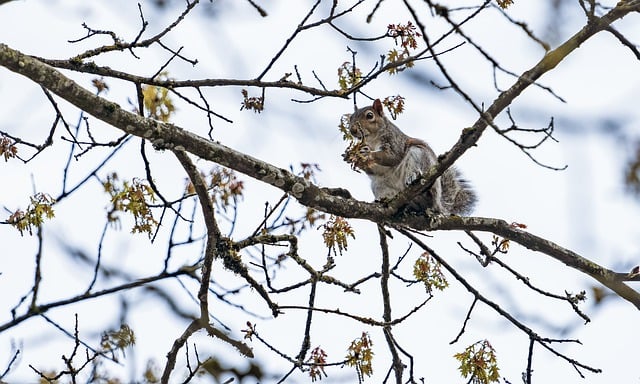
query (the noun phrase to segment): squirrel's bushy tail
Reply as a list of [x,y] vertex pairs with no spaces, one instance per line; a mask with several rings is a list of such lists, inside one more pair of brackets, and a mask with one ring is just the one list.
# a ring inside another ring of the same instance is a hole
[[462,177],[462,175],[458,169],[454,167],[451,167],[445,171],[441,178],[443,205],[449,214],[462,215],[467,215],[471,213],[477,200],[477,196],[467,180]]

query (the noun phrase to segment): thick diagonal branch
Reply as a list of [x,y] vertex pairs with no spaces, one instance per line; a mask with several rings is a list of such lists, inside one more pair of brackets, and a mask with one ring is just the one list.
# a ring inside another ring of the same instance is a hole
[[[148,139],[158,148],[172,149],[176,151],[185,151],[199,157],[225,166],[252,177],[292,195],[303,205],[346,218],[358,218],[380,223],[407,225],[416,229],[431,230],[478,230],[492,232],[519,243],[528,248],[542,252],[570,266],[591,276],[640,309],[640,294],[621,282],[620,275],[544,239],[512,228],[503,220],[480,218],[442,217],[432,221],[429,217],[398,215],[395,207],[369,203],[332,195],[301,177],[245,154],[192,133],[182,128],[148,118],[144,118],[123,109],[117,104],[102,98],[80,86],[54,68],[0,43],[0,65],[29,78],[72,104],[101,120],[130,134]],[[457,148],[463,151],[475,142],[481,133],[471,128],[468,140],[464,134],[453,150],[443,157],[453,162],[461,153]],[[517,95],[512,95],[508,102],[503,93],[493,105],[502,105],[513,100]],[[442,171],[451,164],[440,162],[435,169]]]
[[[405,190],[391,202],[391,206],[397,209],[403,206],[415,196],[426,192],[437,178],[441,176],[445,170],[452,166],[456,160],[470,148],[475,145],[487,127],[494,124],[493,120],[506,108],[527,88],[534,83],[544,74],[553,69],[570,54],[595,34],[604,30],[608,30],[615,21],[632,12],[640,12],[640,6],[637,0],[619,1],[617,6],[602,17],[593,17],[583,28],[562,44],[555,49],[548,51],[542,59],[530,69],[522,74],[510,88],[502,92],[484,112],[476,106],[481,115],[471,127],[464,129],[456,144],[450,150],[439,157],[439,162],[423,176],[421,182],[413,185]],[[407,1],[404,2],[412,14],[427,44],[430,45],[425,28]],[[442,72],[451,84],[455,85],[454,81],[448,77],[448,73],[441,68]]]
[[444,218],[437,218],[432,221],[430,229],[451,230],[464,230],[489,232],[511,240],[531,250],[543,253],[563,263],[588,275],[595,279],[635,306],[640,310],[640,293],[625,284],[623,280],[625,274],[617,273],[598,264],[552,242],[522,230],[502,220],[474,217],[458,217],[453,216]]

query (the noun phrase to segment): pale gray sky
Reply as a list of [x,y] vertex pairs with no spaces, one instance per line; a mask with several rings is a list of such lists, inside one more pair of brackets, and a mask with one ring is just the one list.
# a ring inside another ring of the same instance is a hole
[[[540,81],[566,100],[566,104],[531,86],[511,108],[515,118],[525,128],[542,128],[554,117],[558,142],[548,142],[533,153],[537,160],[553,166],[569,165],[565,171],[552,171],[536,165],[510,144],[490,131],[457,164],[477,189],[480,201],[474,214],[527,224],[527,230],[573,250],[605,266],[622,271],[638,263],[639,205],[624,192],[622,172],[630,142],[638,138],[640,83],[637,58],[605,32],[585,44]],[[357,199],[372,200],[366,175],[353,173],[340,157],[345,146],[337,129],[339,116],[352,110],[352,100],[323,100],[309,104],[291,103],[290,98],[306,98],[291,91],[267,90],[266,111],[260,115],[240,110],[240,88],[206,90],[214,109],[235,122],[215,121],[214,137],[222,143],[284,168],[304,162],[318,163],[323,171],[317,176],[320,185],[347,187]],[[559,351],[586,364],[603,369],[603,374],[587,374],[587,383],[639,383],[636,361],[638,311],[619,299],[594,309],[592,297],[582,307],[593,320],[585,327],[569,308],[532,294],[495,266],[484,269],[455,245],[460,240],[472,245],[459,233],[437,233],[427,241],[486,295],[510,310],[543,336],[577,338],[584,344],[555,345]],[[263,19],[245,2],[213,2],[225,12],[220,19],[196,11],[163,40],[173,48],[184,46],[183,55],[200,60],[196,67],[177,61],[167,69],[174,78],[253,78],[262,70],[308,10],[309,2],[281,2],[263,5],[271,16]],[[450,277],[451,286],[395,331],[396,340],[416,358],[415,376],[429,383],[462,382],[452,355],[477,340],[487,338],[496,349],[503,377],[516,384],[526,366],[528,340],[523,334],[486,307],[478,306],[460,343],[450,346],[473,299]],[[82,21],[97,29],[110,29],[131,40],[140,28],[137,6],[133,1],[14,1],[0,7],[0,41],[26,53],[49,58],[66,58],[109,40],[97,37],[75,45],[66,41],[84,36]],[[364,89],[367,94],[381,97],[399,93],[407,98],[406,111],[395,123],[407,133],[427,140],[439,154],[446,151],[476,118],[473,110],[450,91],[435,91],[413,74],[444,83],[433,62],[425,61],[399,76],[382,76]],[[58,245],[58,238],[95,255],[108,197],[96,198],[101,186],[93,181],[77,197],[56,206],[57,217],[45,226],[47,248],[43,261],[44,278],[40,302],[62,299],[86,289],[92,268],[70,262]],[[351,58],[345,47],[356,49],[363,70],[390,46],[386,40],[370,51],[326,28],[303,32],[265,79],[277,80],[296,64],[304,80],[313,83],[313,69],[329,88],[335,87],[337,66]],[[138,377],[150,357],[160,363],[186,324],[168,315],[161,303],[138,290],[126,295],[137,305],[129,321],[139,341],[122,366],[106,363],[104,369],[117,372],[123,380]],[[72,341],[36,317],[0,335],[0,368],[11,358],[9,345],[17,344],[22,351],[20,363],[6,379],[10,382],[28,382],[35,377],[28,364],[44,369],[62,369],[61,353],[70,353]],[[38,87],[11,72],[0,68],[0,129],[42,143],[55,114]],[[15,161],[0,164],[0,203],[9,209],[24,208],[34,188],[57,196],[67,147],[56,134],[56,145],[25,166]],[[545,52],[492,11],[468,25],[466,31],[511,71],[519,73],[533,65]],[[4,250],[0,257],[0,324],[10,319],[9,310],[31,287],[36,240],[0,225],[0,240]],[[596,282],[545,256],[514,245],[504,259],[542,288],[559,294],[587,289]],[[103,256],[104,264],[125,266],[135,275],[144,276],[160,270],[165,251],[166,227],[153,245],[143,236],[130,237],[125,223],[122,232],[109,232]],[[332,317],[317,316],[312,334],[312,347],[321,344],[333,362],[344,358],[346,345],[364,330],[370,331],[376,345],[375,376],[367,382],[379,383],[386,373],[388,354],[380,331]],[[490,66],[467,44],[442,57],[450,72],[477,103],[489,104],[496,95]],[[246,319],[258,324],[260,333],[291,355],[296,355],[303,329],[303,313],[288,313],[274,320],[255,320],[237,311],[215,312],[224,306],[216,302],[211,311],[233,328],[232,335],[239,338]],[[48,316],[72,331],[74,313],[79,313],[81,337],[97,344],[100,330],[117,325],[118,301],[114,296],[48,312]],[[351,281],[380,267],[376,228],[370,223],[352,221],[357,238],[336,262],[335,276]],[[371,294],[354,297],[328,287],[318,292],[318,307],[340,307],[367,316],[380,317],[378,281],[365,286]],[[247,237],[257,223],[252,217],[263,210],[265,200],[276,202],[281,192],[244,177],[247,191],[233,238]],[[537,346],[534,356],[534,382],[584,383],[570,365]],[[369,7],[338,24],[357,35],[383,34],[388,23],[409,20],[394,2],[384,2],[372,25],[363,22]],[[156,48],[138,51],[140,61],[125,53],[108,55],[98,63],[143,75],[151,75],[169,56]],[[177,197],[184,185],[184,173],[169,153],[151,153],[158,184],[167,196]],[[525,21],[538,35],[545,35],[547,9],[539,2],[517,1],[508,11],[512,18]],[[106,167],[126,177],[145,177],[135,140]],[[204,136],[208,132],[206,117],[181,103],[173,122]],[[399,316],[423,300],[423,289],[397,284],[393,293],[398,306],[393,315]],[[322,265],[325,255],[319,230],[303,235],[300,251],[313,265]],[[158,11],[148,2],[142,2],[150,32],[160,30],[173,21],[179,11]],[[201,357],[211,353],[234,364],[239,354],[204,337],[195,337]],[[562,41],[579,29],[584,21],[577,4],[567,11],[558,36]],[[290,366],[254,341],[257,358],[273,373],[285,372]],[[74,164],[71,181],[81,179],[104,155],[94,150]],[[126,106],[134,87],[110,80],[108,98]],[[615,25],[634,42],[640,42],[638,15],[631,15]],[[356,382],[355,371],[330,368],[327,381]],[[103,137],[115,137],[114,130],[91,118],[92,132]],[[278,298],[279,303],[306,305],[306,291]],[[241,299],[253,311],[268,316],[267,307],[245,294]],[[199,248],[191,248],[178,254],[175,266],[198,257]],[[398,235],[392,243],[395,258],[403,253],[409,243]],[[287,282],[302,275],[293,264],[280,272]],[[75,109],[59,102],[71,125],[79,118]],[[185,300],[184,290],[174,281],[161,285]],[[615,135],[603,131],[608,120],[623,123]],[[89,88],[92,77],[66,72],[69,76]],[[240,280],[222,275],[221,280],[228,287],[239,286]],[[500,73],[497,80],[503,90],[514,80]],[[185,309],[196,312],[196,305],[187,300],[181,303]],[[295,373],[294,382],[309,382],[303,374]],[[441,27],[434,24],[428,29],[436,35]],[[496,121],[506,128],[508,121],[504,116]],[[205,171],[212,164],[198,163]],[[420,253],[413,248],[412,259]]]

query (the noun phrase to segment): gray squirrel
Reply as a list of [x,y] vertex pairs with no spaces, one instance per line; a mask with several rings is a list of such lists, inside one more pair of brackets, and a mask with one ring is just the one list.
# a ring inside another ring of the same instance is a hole
[[[349,117],[349,132],[360,141],[352,149],[358,153],[349,153],[349,148],[344,156],[346,161],[363,170],[371,178],[371,188],[376,200],[389,200],[416,180],[438,161],[433,150],[426,142],[406,135],[384,115],[382,103],[377,98],[371,106],[358,109]],[[426,212],[447,215],[467,215],[471,213],[476,201],[476,194],[458,170],[452,166],[445,171],[435,182],[429,192],[416,196],[407,207],[413,212]]]

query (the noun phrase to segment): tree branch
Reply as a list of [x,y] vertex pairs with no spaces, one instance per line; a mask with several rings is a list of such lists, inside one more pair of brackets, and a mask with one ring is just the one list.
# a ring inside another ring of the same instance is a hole
[[[617,6],[602,17],[594,17],[579,31],[555,49],[547,52],[543,58],[530,69],[524,72],[508,90],[502,92],[484,112],[475,107],[480,112],[480,116],[472,126],[463,130],[456,144],[447,152],[439,156],[438,163],[429,170],[422,178],[397,196],[395,200],[390,203],[392,207],[398,209],[404,205],[415,196],[425,192],[429,189],[436,179],[470,148],[475,146],[486,128],[494,124],[493,120],[506,108],[527,88],[544,74],[554,68],[571,53],[599,31],[608,30],[611,24],[631,12],[640,10],[639,0],[620,1]],[[412,14],[428,45],[430,45],[425,28],[407,1],[404,2]]]
[[618,273],[601,266],[596,263],[550,241],[524,231],[502,220],[474,217],[452,217],[437,218],[432,221],[431,229],[448,230],[476,230],[493,233],[516,242],[531,250],[543,253],[559,261],[592,277],[640,309],[640,293],[624,284],[622,276],[628,275]]
[[[303,205],[347,218],[359,218],[378,223],[388,223],[404,225],[423,230],[475,230],[491,232],[512,240],[530,249],[542,252],[570,266],[591,276],[640,309],[640,294],[620,281],[620,275],[551,242],[512,227],[502,220],[483,218],[441,217],[432,218],[397,214],[399,206],[397,202],[415,194],[418,189],[410,187],[388,206],[363,202],[330,194],[312,183],[287,171],[213,141],[208,140],[174,125],[139,116],[85,89],[50,66],[0,43],[0,64],[15,72],[27,77],[83,110],[113,126],[130,134],[148,139],[158,149],[171,149],[175,151],[186,151],[201,158],[223,165],[280,189],[293,196]],[[469,148],[475,144],[492,118],[505,108],[530,84],[547,71],[554,67],[571,51],[597,31],[605,29],[607,25],[635,9],[616,7],[606,15],[590,24],[556,50],[551,51],[532,69],[524,73],[511,88],[500,95],[472,128],[466,129],[453,149],[442,156],[437,166],[431,169],[425,180],[432,180],[438,176]]]
[[64,60],[56,60],[41,58],[37,59],[54,67],[102,76],[115,78],[126,81],[163,87],[170,89],[192,87],[196,88],[201,87],[212,87],[229,86],[265,88],[283,88],[296,90],[311,95],[347,98],[349,93],[341,90],[329,90],[307,86],[299,83],[282,79],[277,81],[265,81],[257,79],[221,79],[211,78],[207,79],[187,80],[160,79],[136,75],[106,67],[99,66],[92,62],[84,63],[80,61]]

